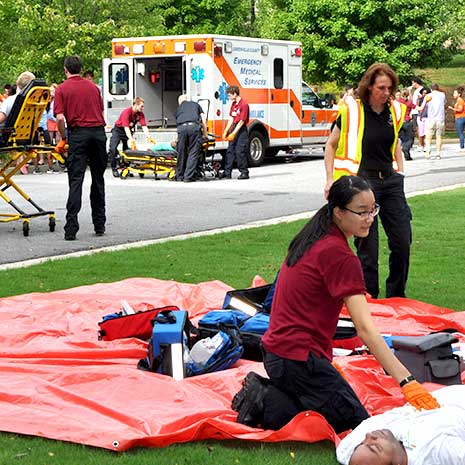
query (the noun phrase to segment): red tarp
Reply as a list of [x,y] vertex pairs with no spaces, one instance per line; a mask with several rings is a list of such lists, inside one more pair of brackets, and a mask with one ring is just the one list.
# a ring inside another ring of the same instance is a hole
[[[108,284],[99,284],[49,293],[37,293],[0,299],[0,430],[57,439],[121,451],[137,446],[154,447],[166,446],[173,443],[207,439],[240,439],[276,442],[286,440],[313,442],[326,439],[338,442],[338,438],[323,418],[316,413],[306,412],[300,414],[284,428],[275,432],[251,428],[235,423],[236,413],[230,409],[231,398],[240,389],[243,378],[250,369],[264,374],[262,363],[241,361],[232,369],[179,381],[160,375],[141,371],[136,368],[138,360],[146,356],[146,343],[135,339],[118,340],[107,342],[97,340],[98,324],[102,316],[120,309],[122,298],[138,309],[143,309],[146,304],[156,306],[175,305],[188,310],[194,323],[207,311],[221,307],[225,293],[230,287],[219,281],[191,285],[153,279],[139,278]],[[465,315],[407,299],[391,299],[370,304],[376,323],[382,332],[397,334],[423,334],[452,327],[465,334]],[[371,357],[338,357],[337,364],[371,413],[377,413],[402,403],[401,391]]]

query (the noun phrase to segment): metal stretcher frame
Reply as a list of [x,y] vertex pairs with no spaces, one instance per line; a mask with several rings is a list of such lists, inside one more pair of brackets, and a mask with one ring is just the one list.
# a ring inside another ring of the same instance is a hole
[[[41,118],[50,98],[49,87],[45,85],[45,81],[39,80],[33,80],[17,96],[12,109],[1,131],[1,141],[5,146],[0,148],[0,160],[2,164],[0,168],[0,197],[17,212],[15,213],[0,213],[0,222],[22,221],[23,236],[29,236],[30,219],[42,216],[49,216],[49,231],[54,232],[56,224],[55,211],[44,210],[24,191],[17,185],[13,178],[20,170],[40,153],[51,153],[60,163],[64,164],[64,160],[59,153],[54,152],[54,147],[34,144],[34,138]],[[11,186],[25,201],[36,210],[31,213],[27,213],[8,197],[5,192]]]

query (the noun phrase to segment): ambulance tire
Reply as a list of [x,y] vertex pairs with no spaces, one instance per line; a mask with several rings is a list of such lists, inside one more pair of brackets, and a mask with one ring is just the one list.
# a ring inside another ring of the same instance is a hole
[[263,162],[265,158],[266,150],[266,142],[265,138],[262,133],[258,131],[252,130],[249,136],[249,167],[256,167],[260,166]]

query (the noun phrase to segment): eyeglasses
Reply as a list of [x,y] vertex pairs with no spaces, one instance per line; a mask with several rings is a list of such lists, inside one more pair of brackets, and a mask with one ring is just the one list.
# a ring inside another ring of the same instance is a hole
[[379,214],[380,208],[379,204],[375,204],[373,209],[369,211],[366,211],[358,212],[345,207],[341,208],[357,215],[362,219],[367,219],[370,217],[375,217]]

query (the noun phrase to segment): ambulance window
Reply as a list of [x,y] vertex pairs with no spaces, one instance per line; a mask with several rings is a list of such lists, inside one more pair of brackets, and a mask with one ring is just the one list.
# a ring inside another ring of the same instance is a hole
[[124,95],[128,94],[129,90],[129,68],[127,64],[115,63],[110,65],[109,70],[109,90],[112,95]]
[[273,64],[274,86],[277,89],[281,89],[283,88],[284,80],[284,70],[283,59],[279,58],[275,58]]
[[307,105],[316,106],[317,102],[318,102],[318,98],[314,91],[307,85],[306,84],[302,84],[302,105]]

